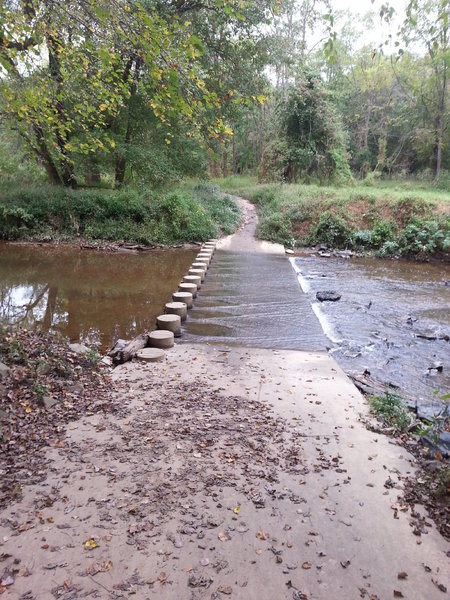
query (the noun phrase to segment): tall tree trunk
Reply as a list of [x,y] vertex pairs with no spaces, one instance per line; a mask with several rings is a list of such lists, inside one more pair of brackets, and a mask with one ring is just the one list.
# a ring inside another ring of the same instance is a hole
[[236,175],[237,173],[237,163],[236,146],[235,133],[233,133],[232,144],[232,155],[233,171],[233,175]]
[[369,96],[368,100],[367,109],[364,126],[363,137],[363,148],[366,152],[368,149],[368,140],[370,128],[370,121],[372,109],[372,98]]
[[[115,168],[115,187],[119,188],[123,185],[126,173],[127,161],[125,156],[122,154],[117,157]],[[125,144],[126,148],[130,143],[131,139],[131,120],[128,114],[127,127],[125,137]]]
[[37,143],[36,152],[40,159],[46,171],[49,181],[53,185],[61,185],[62,181],[58,171],[46,144],[42,128],[38,124],[34,123],[33,126],[33,130]]
[[99,166],[96,157],[93,157],[89,162],[86,169],[85,178],[87,185],[99,185],[101,182],[101,176]]
[[442,88],[439,101],[438,135],[437,144],[436,161],[435,174],[434,178],[436,183],[438,181],[440,173],[442,160],[442,149],[444,134],[445,101],[445,97],[447,82],[447,76],[446,67],[444,68]]

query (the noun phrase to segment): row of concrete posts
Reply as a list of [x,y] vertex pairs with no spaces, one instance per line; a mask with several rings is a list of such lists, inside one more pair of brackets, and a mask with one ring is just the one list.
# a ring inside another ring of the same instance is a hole
[[172,302],[168,302],[165,306],[165,313],[158,316],[156,320],[157,329],[149,334],[150,347],[137,352],[137,358],[150,362],[155,362],[164,359],[164,350],[174,347],[174,337],[180,337],[182,333],[182,322],[186,320],[188,315],[188,310],[194,306],[194,302],[205,278],[215,250],[217,240],[211,239],[203,244],[200,251],[188,272],[183,278],[176,291],[172,294]]

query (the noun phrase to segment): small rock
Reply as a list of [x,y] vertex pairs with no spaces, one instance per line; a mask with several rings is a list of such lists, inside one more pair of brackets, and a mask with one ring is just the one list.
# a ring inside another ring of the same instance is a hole
[[321,302],[329,301],[331,302],[335,302],[340,300],[341,299],[341,295],[336,292],[332,291],[320,291],[316,293],[316,298]]
[[6,376],[10,370],[10,368],[6,365],[4,363],[0,362],[0,380]]
[[85,355],[88,351],[89,350],[84,344],[76,343],[73,343],[69,344],[69,349],[73,352],[80,355]]
[[57,400],[51,396],[44,396],[42,399],[42,403],[45,408],[48,409],[52,408],[56,403],[57,405]]

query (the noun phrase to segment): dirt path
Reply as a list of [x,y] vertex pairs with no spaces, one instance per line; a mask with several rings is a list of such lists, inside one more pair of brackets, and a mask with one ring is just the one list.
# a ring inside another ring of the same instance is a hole
[[0,575],[3,571],[3,597],[30,599],[121,598],[278,600],[282,599],[335,600],[407,598],[421,600],[445,598],[449,582],[449,547],[419,508],[402,504],[402,479],[414,471],[414,458],[388,438],[369,432],[360,420],[366,413],[365,401],[328,354],[186,344],[171,349],[164,363],[153,365],[130,363],[114,370],[111,386],[111,413],[89,415],[70,425],[65,436],[47,450],[48,472],[45,482],[24,488],[23,500],[0,513]]

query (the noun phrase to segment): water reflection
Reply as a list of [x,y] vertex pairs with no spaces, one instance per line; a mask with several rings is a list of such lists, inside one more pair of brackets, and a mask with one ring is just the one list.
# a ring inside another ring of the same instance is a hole
[[60,331],[72,340],[98,344],[103,351],[118,338],[129,338],[146,329],[154,326],[155,319],[171,296],[196,255],[196,250],[177,249],[134,254],[109,254],[64,247],[35,247],[10,244],[0,244],[0,320],[30,328],[38,326],[48,330],[54,329]]

